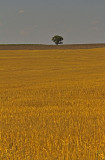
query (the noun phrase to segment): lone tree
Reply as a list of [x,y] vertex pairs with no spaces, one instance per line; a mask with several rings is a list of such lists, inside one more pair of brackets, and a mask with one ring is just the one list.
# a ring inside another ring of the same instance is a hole
[[52,41],[57,45],[59,44],[63,44],[62,40],[63,42],[63,37],[62,37],[58,35],[54,35],[56,36],[52,37]]

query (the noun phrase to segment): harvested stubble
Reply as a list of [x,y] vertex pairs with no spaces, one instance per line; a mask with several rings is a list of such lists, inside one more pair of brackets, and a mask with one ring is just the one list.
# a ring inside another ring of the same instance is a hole
[[104,159],[105,151],[105,48],[101,49],[79,50],[65,50],[25,51],[0,51],[0,159],[3,160],[100,160]]

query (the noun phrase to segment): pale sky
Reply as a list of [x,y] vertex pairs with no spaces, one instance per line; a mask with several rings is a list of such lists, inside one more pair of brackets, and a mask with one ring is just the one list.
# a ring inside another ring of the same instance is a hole
[[24,44],[29,43],[29,44],[33,43],[40,44],[54,44],[51,40],[51,38],[55,35],[60,35],[64,37],[64,44],[83,43],[105,43],[105,0],[0,0],[0,44]]

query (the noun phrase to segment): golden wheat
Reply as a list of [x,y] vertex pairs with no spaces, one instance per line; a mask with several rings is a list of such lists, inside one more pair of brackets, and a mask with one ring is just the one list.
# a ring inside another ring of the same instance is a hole
[[0,160],[105,160],[105,48],[99,49],[79,50],[65,50],[25,51],[0,51]]

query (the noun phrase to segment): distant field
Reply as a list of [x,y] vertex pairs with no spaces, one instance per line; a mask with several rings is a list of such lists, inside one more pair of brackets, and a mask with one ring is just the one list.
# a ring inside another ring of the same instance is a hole
[[78,44],[64,45],[51,45],[37,44],[0,44],[0,50],[53,50],[57,49],[57,50],[61,49],[59,50],[66,49],[86,49],[97,48],[101,48],[105,47],[105,43],[101,43],[97,44]]
[[1,50],[0,53],[0,160],[105,160],[105,48],[96,48],[98,49],[56,50]]

